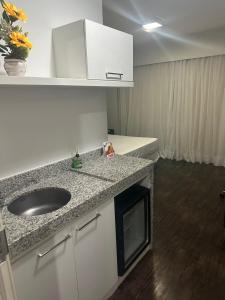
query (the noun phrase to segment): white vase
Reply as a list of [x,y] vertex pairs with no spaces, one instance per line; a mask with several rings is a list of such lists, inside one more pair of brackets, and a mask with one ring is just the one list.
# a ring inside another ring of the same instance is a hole
[[5,70],[9,77],[10,76],[24,76],[26,72],[26,61],[21,59],[5,59],[4,62],[4,66]]

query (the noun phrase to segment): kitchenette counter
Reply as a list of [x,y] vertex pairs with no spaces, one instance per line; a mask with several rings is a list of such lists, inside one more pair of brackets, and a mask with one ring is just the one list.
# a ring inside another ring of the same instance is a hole
[[156,138],[142,137],[124,136],[118,135],[108,135],[108,139],[113,145],[115,152],[120,155],[125,155],[138,157],[147,158],[156,161],[159,157],[159,139]]
[[147,162],[146,160],[135,158],[137,157],[129,157],[121,155],[115,155],[115,157],[109,159],[103,156],[100,157],[95,160],[83,162],[83,168],[79,171],[84,174],[88,174],[97,178],[106,180],[112,182],[120,182],[129,179],[130,176],[134,176],[135,173],[142,171],[143,166],[143,162]]
[[[115,196],[133,184],[141,180],[145,177],[149,175],[152,168],[152,161],[131,157],[117,155],[112,159],[108,159],[102,156],[92,159],[84,160],[83,167],[79,172],[73,172],[68,169],[68,159],[64,164],[61,162],[53,165],[29,172],[29,176],[17,175],[15,179],[6,179],[0,182],[0,186],[2,190],[10,191],[9,185],[14,181],[14,185],[18,180],[20,183],[20,188],[5,197],[6,205],[23,193],[46,187],[57,187],[67,189],[71,194],[71,200],[62,208],[47,214],[36,216],[17,216],[10,213],[5,206],[3,210],[3,216],[6,227],[6,231],[11,258],[13,259],[19,256],[26,251],[53,234],[77,218],[83,215],[97,207],[105,201]],[[32,172],[35,172],[35,180],[30,179],[30,183],[27,184],[27,178],[32,178]],[[23,186],[22,181],[24,181],[24,188]]]

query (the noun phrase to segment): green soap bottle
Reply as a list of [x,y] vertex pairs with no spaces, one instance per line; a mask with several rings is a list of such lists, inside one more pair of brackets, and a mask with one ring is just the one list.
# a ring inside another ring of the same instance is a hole
[[82,167],[82,163],[79,153],[76,153],[75,157],[73,158],[72,159],[72,163],[71,168],[76,170],[77,169],[83,168]]

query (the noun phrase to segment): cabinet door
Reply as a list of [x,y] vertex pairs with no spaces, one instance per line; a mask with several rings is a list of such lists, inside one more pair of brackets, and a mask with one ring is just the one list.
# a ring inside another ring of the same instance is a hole
[[87,20],[85,20],[86,41],[87,61],[87,67],[88,79],[111,80],[133,81],[133,37],[127,33],[121,32],[112,28]]
[[[72,235],[66,231],[61,232],[38,248],[32,251],[20,259],[12,265],[17,295],[19,300],[74,300],[78,300],[74,260]],[[40,254],[45,256],[39,257]]]
[[0,262],[0,300],[16,300],[16,296],[13,278],[11,270],[10,262],[8,256],[7,256],[5,261],[4,262]]
[[75,248],[76,268],[78,284],[78,288],[80,300],[100,300],[111,290],[118,280],[117,273],[116,242],[115,227],[114,204],[113,200],[97,212],[94,212],[90,214],[80,222],[76,229]]

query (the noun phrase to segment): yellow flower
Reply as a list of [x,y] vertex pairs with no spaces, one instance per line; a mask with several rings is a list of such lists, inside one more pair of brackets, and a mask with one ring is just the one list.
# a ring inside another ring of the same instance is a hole
[[18,9],[17,14],[17,19],[22,21],[25,22],[26,22],[28,18],[25,13],[22,9]]
[[17,15],[17,11],[18,11],[15,5],[12,4],[8,2],[4,2],[3,5],[3,7],[5,11],[9,16],[16,17]]
[[11,40],[10,39],[11,44],[17,45],[15,46],[17,47],[22,47],[31,49],[32,48],[32,44],[29,40],[27,36],[19,32],[12,32],[9,36]]
[[3,5],[3,7],[8,16],[10,16],[14,18],[25,22],[28,18],[25,13],[22,9],[18,9],[14,4],[8,2],[4,2]]

